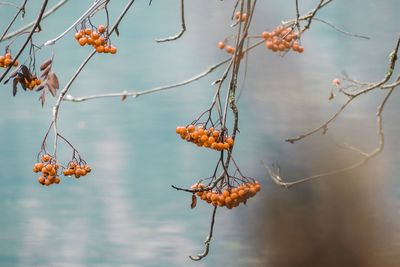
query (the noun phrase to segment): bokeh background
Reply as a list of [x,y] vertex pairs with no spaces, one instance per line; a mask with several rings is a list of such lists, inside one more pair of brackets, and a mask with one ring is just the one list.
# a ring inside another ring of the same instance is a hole
[[[39,105],[37,93],[20,91],[14,99],[9,85],[0,85],[0,266],[321,266],[397,266],[400,259],[400,203],[398,117],[398,91],[393,94],[384,111],[385,150],[361,169],[299,185],[288,190],[280,188],[269,179],[260,161],[279,164],[283,176],[290,180],[342,167],[359,160],[358,155],[339,148],[335,143],[348,142],[368,150],[373,149],[377,142],[375,115],[377,106],[383,97],[383,92],[375,92],[354,102],[330,129],[327,136],[317,134],[293,145],[285,143],[284,139],[317,126],[335,112],[345,99],[340,97],[328,102],[332,79],[344,71],[360,80],[374,81],[382,78],[386,70],[388,56],[399,34],[398,19],[400,4],[397,0],[375,1],[352,1],[336,0],[317,15],[347,31],[367,35],[370,40],[348,37],[316,21],[302,39],[305,51],[302,55],[290,53],[283,58],[261,46],[250,53],[245,88],[238,104],[240,112],[240,131],[235,148],[236,159],[244,173],[261,181],[264,189],[246,205],[233,210],[219,209],[209,256],[200,262],[193,262],[187,257],[202,251],[203,242],[208,232],[212,208],[201,202],[195,210],[190,210],[190,195],[170,189],[171,184],[188,186],[198,179],[210,175],[218,156],[214,153],[181,141],[174,132],[175,127],[190,122],[208,107],[214,90],[210,84],[222,74],[222,69],[197,82],[184,87],[127,100],[102,99],[81,103],[62,102],[59,121],[60,132],[75,145],[94,171],[80,180],[64,179],[59,186],[43,187],[36,182],[37,176],[31,170],[45,132],[50,123],[53,98],[49,96],[44,108]],[[156,1],[149,7],[148,2],[138,0],[120,25],[120,37],[112,36],[113,43],[119,48],[116,55],[98,55],[89,63],[70,89],[71,95],[78,96],[127,90],[142,90],[187,79],[203,71],[209,66],[224,59],[227,55],[216,48],[216,43],[233,32],[230,19],[234,1],[186,1],[187,32],[176,42],[157,44],[154,39],[175,34],[180,26],[179,0]],[[54,68],[63,87],[90,50],[77,45],[71,32],[54,46]],[[257,34],[295,16],[294,1],[258,1],[251,32]],[[35,42],[39,44],[62,33],[93,1],[70,1],[42,24],[44,31],[35,36]],[[29,1],[26,17],[14,29],[33,19],[36,15],[41,1]],[[0,28],[4,28],[15,11],[10,7],[0,6]],[[111,22],[117,16],[126,1],[110,1]],[[316,5],[318,1],[299,1],[302,14]],[[61,144],[59,149],[65,161],[71,155],[68,146]],[[38,62],[51,56],[52,49],[44,49],[38,55]],[[99,14],[93,21],[104,22],[104,14]],[[51,0],[49,7],[58,2]]]

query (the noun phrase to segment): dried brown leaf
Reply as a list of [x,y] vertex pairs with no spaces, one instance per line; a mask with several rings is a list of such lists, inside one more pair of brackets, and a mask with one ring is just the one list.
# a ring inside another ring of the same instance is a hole
[[13,96],[15,96],[17,92],[17,88],[18,80],[17,78],[14,78],[13,83]]
[[52,61],[52,59],[49,59],[47,60],[41,64],[40,69],[42,71],[44,70],[51,65]]
[[197,204],[197,198],[195,194],[192,195],[191,209],[195,208]]
[[121,101],[123,101],[127,99],[127,95],[123,95],[121,99]]
[[46,67],[43,71],[40,77],[41,78],[46,78],[49,73],[51,69],[51,65],[50,65]]

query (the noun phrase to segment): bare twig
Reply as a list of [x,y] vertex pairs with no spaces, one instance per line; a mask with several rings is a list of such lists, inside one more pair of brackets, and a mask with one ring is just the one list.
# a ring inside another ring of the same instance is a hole
[[38,16],[34,25],[24,43],[15,56],[14,55],[13,61],[7,68],[4,72],[0,78],[0,83],[4,79],[14,64],[14,63],[19,57],[22,53],[30,41],[34,33],[39,26],[43,15],[45,10],[48,3],[48,0],[44,0],[42,5]]
[[[96,52],[96,50],[93,50],[83,62],[63,89],[60,93],[56,102],[56,103],[53,108],[53,120],[52,120],[54,132],[54,157],[56,157],[57,147],[58,134],[57,123],[58,114],[61,103],[62,100],[72,84],[84,67],[94,55]],[[119,16],[111,29],[109,33],[111,35],[117,27],[134,2],[136,0],[130,0],[125,7]]]
[[194,261],[199,261],[208,255],[209,249],[213,233],[213,231],[215,223],[215,218],[217,207],[218,206],[215,206],[212,213],[210,228],[209,233],[205,241],[204,240],[205,247],[204,252],[195,256],[189,256],[190,259]]
[[[4,41],[12,38],[28,30],[35,25],[35,21],[32,21],[19,29],[6,35],[5,35],[3,39],[0,38],[0,41]],[[42,21],[50,15],[56,11],[68,1],[69,0],[62,0],[60,1],[46,12],[43,14]]]
[[[26,3],[27,3],[27,0],[24,0],[21,6],[16,8],[18,8],[18,10],[16,14],[15,14],[13,18],[8,25],[4,31],[0,38],[0,42],[3,41],[4,37],[7,33],[18,17],[21,12],[22,12],[22,16],[24,16]],[[13,3],[12,5],[14,6]]]
[[337,31],[346,35],[348,35],[354,37],[365,39],[369,40],[370,38],[370,37],[362,35],[351,33],[341,29],[331,23],[326,21],[327,20],[320,19],[316,17],[315,16],[313,20],[323,23],[327,25]]
[[[382,80],[375,83],[368,84],[368,87],[355,93],[351,93],[342,91],[345,95],[349,97],[348,99],[334,115],[324,123],[318,127],[299,136],[293,137],[286,139],[287,142],[293,143],[313,134],[321,130],[326,131],[328,127],[341,113],[354,99],[359,96],[375,89],[379,88],[387,82],[391,77],[393,73],[395,66],[397,58],[398,51],[400,46],[400,36],[399,36],[396,43],[394,50],[390,54],[389,59],[388,68],[384,77]],[[393,84],[397,86],[397,83]]]
[[178,39],[183,35],[186,30],[185,18],[184,9],[184,0],[181,0],[181,28],[180,32],[176,34],[176,35],[161,39],[156,39],[156,42],[162,42],[173,41]]

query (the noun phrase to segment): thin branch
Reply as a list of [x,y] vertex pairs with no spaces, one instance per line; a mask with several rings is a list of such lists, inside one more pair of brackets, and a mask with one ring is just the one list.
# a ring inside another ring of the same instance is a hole
[[396,87],[392,87],[387,93],[380,105],[379,105],[376,116],[377,116],[377,126],[379,139],[377,147],[369,153],[362,152],[361,150],[354,148],[352,149],[357,152],[363,156],[363,159],[349,166],[339,169],[319,174],[296,180],[292,182],[285,182],[283,178],[279,175],[279,170],[274,170],[265,164],[264,164],[270,177],[274,180],[275,183],[283,187],[288,188],[295,185],[315,179],[329,176],[343,173],[357,168],[365,164],[374,157],[378,155],[382,151],[384,147],[384,133],[382,123],[382,115],[384,107],[395,88]]
[[365,89],[360,91],[356,93],[352,93],[341,91],[346,94],[349,98],[333,116],[324,123],[318,127],[304,134],[295,137],[287,138],[285,141],[293,143],[313,134],[321,130],[325,132],[328,128],[329,124],[331,124],[353,100],[357,97],[370,91],[379,88],[387,82],[391,77],[393,73],[395,66],[397,58],[398,51],[400,46],[400,36],[399,36],[396,43],[394,50],[390,53],[388,67],[387,71],[384,77],[381,81],[371,84]]
[[[61,103],[62,100],[72,84],[77,77],[85,66],[94,55],[96,52],[96,50],[93,50],[83,62],[63,89],[60,93],[56,102],[56,103],[53,108],[53,123],[54,123],[53,127],[54,131],[54,157],[56,157],[57,145],[58,135],[57,122],[58,114]],[[117,27],[134,2],[136,0],[130,0],[125,7],[117,19],[115,23],[111,29],[109,34],[111,35],[113,32]]]
[[34,33],[39,26],[43,15],[45,10],[48,3],[48,0],[44,0],[40,11],[35,23],[32,29],[29,34],[24,43],[17,53],[13,59],[13,61],[7,68],[0,78],[0,82],[3,80],[10,70],[14,64],[14,63],[19,57],[22,53],[30,41]]
[[314,20],[325,24],[337,31],[346,35],[358,38],[366,39],[369,40],[370,38],[370,37],[362,35],[351,33],[341,29],[331,23],[328,22],[322,19],[321,19],[314,17]]
[[22,7],[17,7],[18,9],[17,13],[16,13],[11,21],[4,31],[0,38],[0,42],[3,41],[4,37],[7,33],[18,17],[21,12],[22,12],[22,17],[24,16],[26,3],[27,3],[27,0],[24,0],[21,6]]
[[[5,36],[4,37],[3,39],[0,38],[1,41],[4,41],[12,38],[24,32],[29,29],[35,25],[35,21],[31,21],[33,22],[27,24],[19,29],[13,32],[12,32]],[[68,1],[69,0],[62,0],[59,2],[54,6],[53,7],[43,14],[42,21],[50,15],[56,11]]]
[[194,261],[199,261],[208,255],[210,243],[212,238],[215,221],[215,217],[217,208],[217,206],[215,206],[212,213],[211,222],[209,233],[205,241],[204,240],[205,247],[204,252],[195,256],[189,256],[190,259]]
[[[163,39],[156,39],[156,42],[162,42],[173,41],[178,39],[183,35],[186,30],[185,20],[184,9],[184,0],[181,0],[181,28],[180,32],[173,36],[168,37]],[[151,2],[150,3],[151,5]]]
[[46,46],[51,45],[53,45],[60,39],[64,36],[72,29],[78,24],[82,22],[84,20],[90,15],[91,15],[93,11],[98,9],[101,6],[105,4],[105,3],[110,0],[96,0],[89,8],[89,9],[82,14],[80,18],[79,18],[69,27],[62,33],[60,35],[53,39],[46,41],[44,45]]

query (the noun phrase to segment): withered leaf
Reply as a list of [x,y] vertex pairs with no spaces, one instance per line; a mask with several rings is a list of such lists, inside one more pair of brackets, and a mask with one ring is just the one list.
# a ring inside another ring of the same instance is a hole
[[46,67],[42,73],[40,77],[41,78],[47,77],[47,76],[49,73],[51,69],[51,65],[50,65]]
[[21,65],[20,69],[21,71],[21,72],[26,79],[30,82],[31,82],[31,74],[28,68],[29,67],[24,66],[26,65]]
[[39,100],[41,103],[41,104],[43,108],[45,101],[45,95],[46,94],[42,93],[39,98]]
[[121,99],[121,101],[122,101],[126,100],[127,96],[128,95],[123,95]]
[[329,97],[328,100],[330,100],[334,99],[335,95],[334,96],[333,92],[331,92]]
[[191,209],[195,208],[197,204],[197,198],[195,194],[192,195]]
[[13,80],[13,96],[15,96],[17,92],[17,88],[18,80],[19,79],[15,78]]
[[22,88],[23,88],[24,91],[26,91],[26,86],[24,82],[23,81],[24,78],[20,79],[22,78],[18,79],[19,83],[20,83]]
[[42,71],[46,69],[52,62],[52,59],[49,59],[47,60],[41,64],[40,69]]
[[115,27],[115,32],[118,37],[119,37],[120,33],[118,27]]
[[43,84],[39,86],[36,90],[38,92],[44,89],[45,85],[43,85]]
[[59,82],[57,77],[55,73],[51,72],[50,72],[47,78],[47,82],[48,88],[51,93],[53,96],[54,98],[56,95],[56,90],[59,89]]

